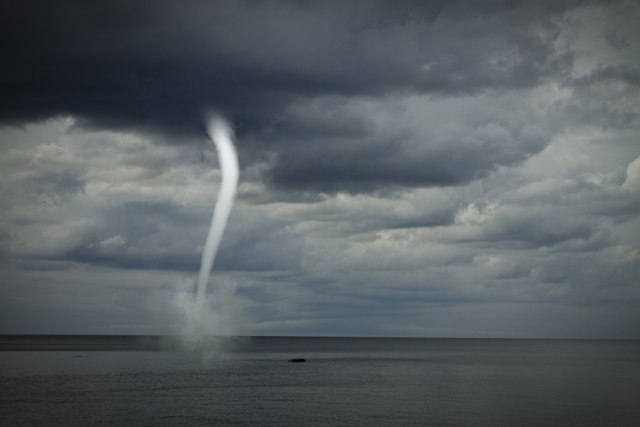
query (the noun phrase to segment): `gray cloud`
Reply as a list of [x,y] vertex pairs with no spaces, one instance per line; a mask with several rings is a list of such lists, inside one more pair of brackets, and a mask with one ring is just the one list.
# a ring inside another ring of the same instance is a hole
[[[425,97],[386,98],[376,101],[339,99],[315,100],[306,105],[296,106],[291,114],[305,123],[311,122],[313,117],[327,118],[340,125],[340,131],[314,134],[313,128],[306,131],[307,139],[313,143],[302,143],[298,138],[273,132],[271,138],[276,141],[277,159],[272,169],[271,179],[277,184],[289,187],[332,192],[340,190],[355,192],[376,190],[389,185],[416,187],[457,185],[486,175],[498,166],[518,163],[544,148],[549,141],[552,129],[544,129],[542,122],[552,126],[549,119],[537,113],[527,99],[517,95],[504,96],[492,93],[444,100]],[[358,131],[345,125],[353,123],[360,127]]]
[[220,178],[214,149],[201,130],[201,107],[211,105],[229,115],[235,123],[242,171],[238,197],[213,271],[214,288],[234,289],[258,334],[587,337],[637,337],[640,263],[640,176],[637,6],[636,2],[522,2],[518,1],[390,2],[160,2],[90,4],[73,2],[13,4],[0,19],[7,37],[0,40],[7,63],[0,76],[0,269],[0,328],[6,332],[167,333],[175,322],[167,307],[177,289],[192,287]]
[[[282,159],[265,179],[285,188],[330,191],[366,191],[391,185],[455,185],[487,174],[497,165],[519,162],[548,143],[544,135],[527,135],[522,123],[492,123],[488,117],[478,117],[451,136],[451,148],[428,149],[433,134],[382,133],[354,107],[342,108],[341,103],[353,104],[351,97],[379,97],[421,94],[439,97],[531,88],[550,78],[562,77],[571,71],[571,53],[557,48],[563,14],[581,2],[536,2],[535,6],[517,2],[356,2],[348,5],[296,2],[219,2],[214,5],[195,1],[189,3],[165,1],[135,4],[115,2],[99,6],[60,1],[54,7],[46,2],[12,6],[2,22],[6,35],[3,48],[8,65],[0,82],[0,118],[6,125],[60,115],[75,115],[78,126],[131,129],[180,136],[202,134],[201,111],[206,106],[216,106],[235,120],[245,161],[251,163],[273,151]],[[334,111],[319,122],[309,117],[319,108]],[[505,144],[523,147],[519,153],[500,146]]]

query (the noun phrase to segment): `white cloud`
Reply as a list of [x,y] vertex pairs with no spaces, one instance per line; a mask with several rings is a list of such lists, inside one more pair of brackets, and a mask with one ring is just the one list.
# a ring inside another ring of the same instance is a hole
[[626,170],[626,175],[625,180],[623,184],[623,188],[637,194],[640,194],[640,156],[633,161],[629,164]]

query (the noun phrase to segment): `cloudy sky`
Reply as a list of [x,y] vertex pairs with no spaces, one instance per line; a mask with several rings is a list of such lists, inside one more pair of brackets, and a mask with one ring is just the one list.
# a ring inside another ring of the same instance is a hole
[[293,1],[89,1],[21,2],[8,5],[0,18],[3,63],[0,74],[0,333],[164,334],[176,331],[175,294],[192,291],[220,179],[216,151],[203,130],[203,108],[217,108],[234,123],[241,169],[238,195],[210,282],[212,291],[224,294],[243,333],[258,335],[351,335],[378,336],[640,338],[640,26],[639,1],[375,1],[321,2]]

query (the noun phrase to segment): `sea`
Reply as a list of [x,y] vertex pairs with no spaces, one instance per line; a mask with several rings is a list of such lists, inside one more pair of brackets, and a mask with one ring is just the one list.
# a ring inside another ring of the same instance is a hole
[[[414,426],[640,426],[640,341],[568,340],[287,337],[242,337],[227,339],[212,352],[182,350],[166,337],[110,336],[13,336],[0,336],[0,426]],[[305,359],[300,363],[291,363],[289,359]]]

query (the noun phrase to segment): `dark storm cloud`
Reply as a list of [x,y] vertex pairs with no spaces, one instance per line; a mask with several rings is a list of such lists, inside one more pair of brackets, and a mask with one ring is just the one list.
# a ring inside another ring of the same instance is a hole
[[308,130],[306,140],[275,132],[272,138],[276,138],[280,149],[270,178],[278,184],[289,187],[330,192],[341,190],[352,192],[369,191],[395,184],[408,187],[457,185],[486,175],[497,166],[514,164],[543,149],[550,139],[550,129],[543,129],[538,122],[545,120],[517,96],[484,95],[452,98],[448,99],[394,98],[372,101],[354,101],[332,98],[314,101],[284,115],[285,120],[309,122],[316,118],[323,122],[335,117],[334,123],[344,124],[330,130],[329,134],[315,134],[311,125]]
[[[242,144],[244,163],[255,163],[271,152],[282,156],[264,178],[280,187],[328,191],[365,191],[390,185],[453,185],[483,176],[498,165],[520,161],[544,146],[544,141],[520,152],[479,154],[485,147],[452,153],[458,146],[436,153],[416,147],[416,140],[380,138],[367,122],[354,123],[334,116],[317,125],[308,115],[285,118],[293,106],[324,96],[376,99],[395,94],[426,94],[442,97],[473,94],[488,90],[530,88],[553,76],[563,76],[571,69],[571,55],[555,49],[562,13],[579,2],[431,1],[325,3],[321,2],[191,2],[162,1],[89,3],[76,1],[16,3],[8,7],[2,17],[4,66],[0,79],[0,122],[11,125],[58,115],[73,115],[84,125],[105,128],[126,128],[175,136],[202,134],[201,113],[204,106],[219,108],[235,120]],[[435,154],[435,160],[425,166],[423,159]],[[360,160],[366,154],[372,160],[365,166]],[[338,153],[338,159],[324,155],[330,152]]]
[[634,108],[629,108],[631,103],[629,100],[635,99],[640,91],[640,67],[624,64],[616,65],[599,66],[592,73],[570,81],[569,85],[574,88],[575,92],[573,99],[566,104],[567,119],[574,121],[577,116],[582,120],[607,128],[629,128],[640,123],[640,112]]
[[576,80],[576,86],[586,86],[600,82],[607,81],[618,81],[623,83],[637,86],[640,85],[640,68],[627,65],[617,65],[613,66],[609,65],[610,66],[599,66],[594,72],[587,76],[577,79]]

